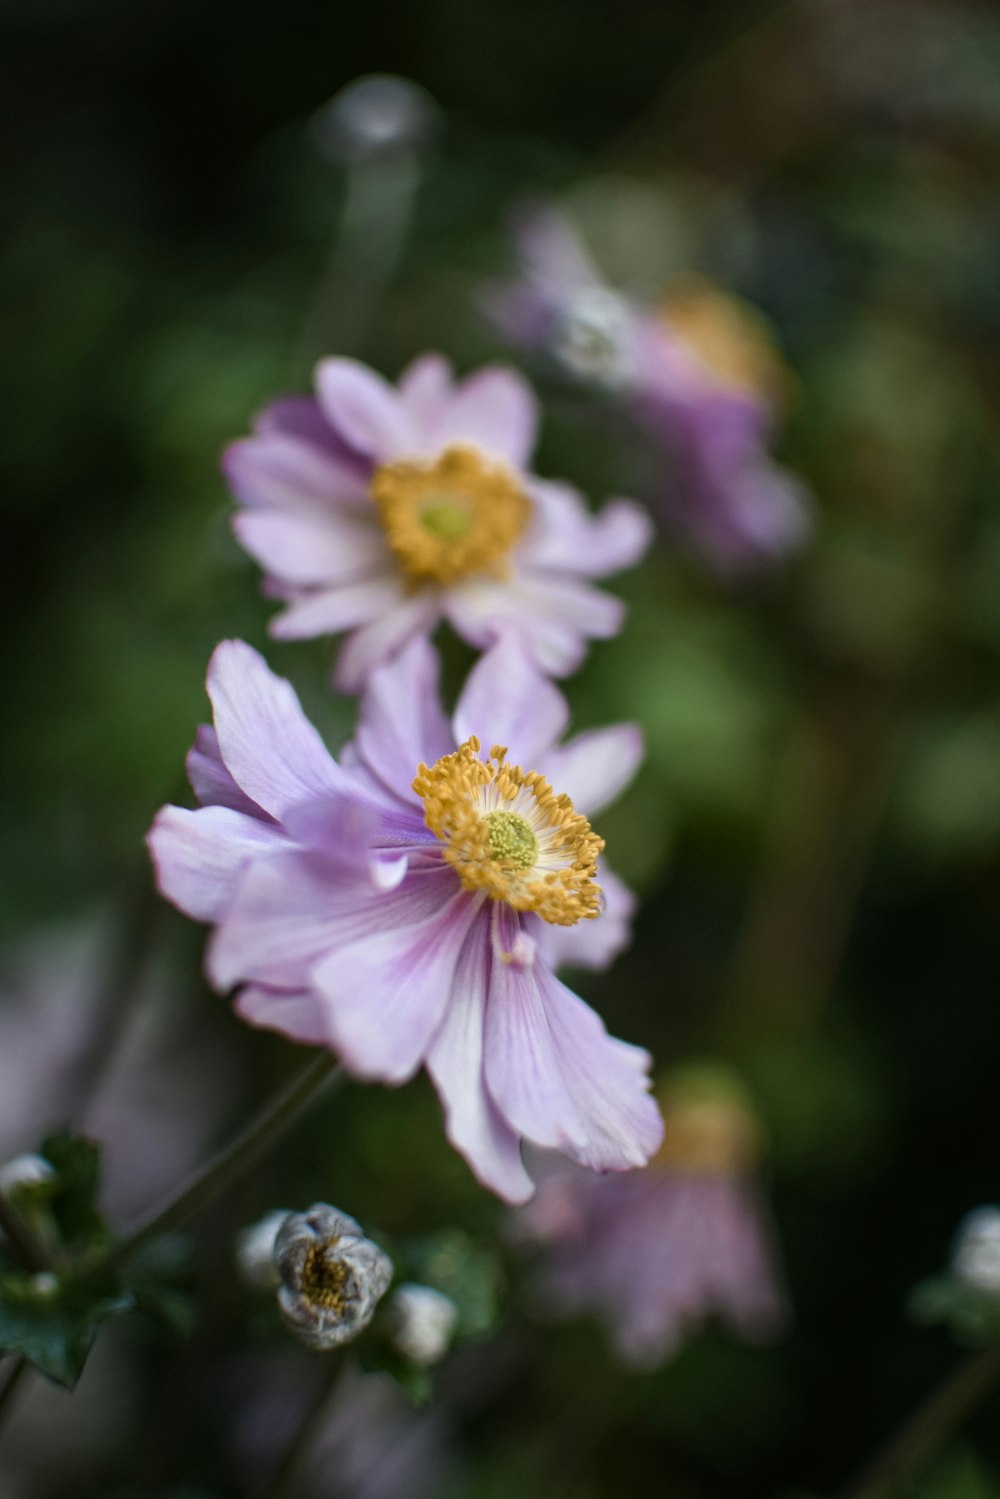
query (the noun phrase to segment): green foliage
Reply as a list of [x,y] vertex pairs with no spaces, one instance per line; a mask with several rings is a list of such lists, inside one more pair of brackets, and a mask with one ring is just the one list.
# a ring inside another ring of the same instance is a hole
[[1000,1343],[1000,1295],[987,1293],[965,1284],[954,1276],[942,1276],[922,1283],[913,1290],[908,1306],[909,1315],[915,1320],[929,1325],[942,1324],[948,1327],[957,1339],[966,1344],[987,1346]]

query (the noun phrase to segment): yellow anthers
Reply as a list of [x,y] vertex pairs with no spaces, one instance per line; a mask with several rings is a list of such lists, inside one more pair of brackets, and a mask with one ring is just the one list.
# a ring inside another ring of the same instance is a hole
[[444,854],[468,891],[482,891],[520,911],[532,911],[550,923],[567,926],[600,914],[601,892],[596,882],[597,859],[605,845],[566,795],[557,795],[541,775],[507,764],[505,746],[494,745],[486,762],[480,757],[481,743],[474,735],[456,751],[439,759],[431,768],[421,763],[412,787],[423,800],[427,825],[445,844]]
[[324,1243],[315,1243],[308,1248],[300,1274],[300,1286],[301,1294],[310,1306],[342,1312],[345,1304],[345,1290],[348,1278],[347,1265],[328,1256],[328,1251],[336,1247],[338,1240],[333,1239]]
[[413,583],[451,584],[471,575],[505,576],[510,553],[530,521],[532,508],[517,475],[503,464],[492,462],[473,446],[450,446],[431,464],[408,459],[380,466],[375,472],[370,487],[388,543],[406,577]]
[[768,401],[784,402],[790,394],[792,382],[790,371],[780,356],[766,319],[748,304],[718,287],[708,278],[692,273],[676,277],[667,287],[659,303],[660,316],[667,329],[683,341],[700,362],[722,384]]

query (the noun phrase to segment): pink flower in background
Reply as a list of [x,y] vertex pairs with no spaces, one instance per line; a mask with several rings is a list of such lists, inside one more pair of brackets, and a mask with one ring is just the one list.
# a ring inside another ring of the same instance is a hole
[[515,231],[521,266],[519,278],[487,289],[484,300],[488,312],[509,339],[520,346],[543,350],[574,377],[602,387],[623,402],[661,452],[668,473],[655,498],[670,529],[688,538],[723,571],[740,570],[781,556],[803,545],[809,528],[805,487],[769,457],[787,378],[762,320],[750,308],[696,275],[676,279],[656,305],[627,297],[607,285],[568,218],[552,207],[541,207],[520,215]]
[[659,1112],[648,1094],[648,1054],[609,1036],[596,1014],[553,976],[555,962],[607,963],[624,939],[631,897],[607,871],[596,881],[601,844],[583,814],[607,804],[631,778],[641,756],[640,735],[628,724],[583,734],[559,746],[568,713],[562,694],[534,667],[519,638],[505,635],[470,673],[450,725],[439,706],[436,655],[419,639],[373,673],[361,703],[357,737],[334,762],[291,691],[245,643],[227,641],[215,652],[208,677],[216,728],[202,730],[188,764],[200,809],[164,808],[150,838],[162,892],[191,916],[216,926],[207,954],[208,977],[222,991],[241,985],[236,1005],[243,1018],[308,1043],[329,1046],[360,1077],[400,1085],[425,1064],[445,1106],[449,1137],[484,1183],[511,1201],[524,1201],[534,1189],[520,1156],[521,1139],[564,1153],[593,1169],[625,1169],[644,1163],[661,1139]]
[[348,632],[334,678],[341,690],[356,691],[371,670],[416,636],[427,636],[443,618],[474,647],[486,648],[503,629],[516,631],[540,669],[561,676],[578,667],[589,639],[611,637],[619,630],[624,606],[589,583],[635,563],[649,544],[649,524],[641,509],[628,500],[613,500],[595,517],[571,487],[537,478],[525,469],[535,444],[538,405],[528,384],[512,370],[490,366],[457,383],[446,359],[428,354],[408,367],[396,388],[356,360],[331,357],[316,367],[316,398],[275,402],[259,417],[252,436],[231,445],[224,458],[224,473],[242,506],[233,523],[240,542],[265,570],[267,591],[288,604],[270,627],[277,638],[292,639]]
[[540,1246],[539,1291],[544,1309],[557,1314],[591,1313],[601,1320],[622,1360],[637,1367],[654,1367],[669,1358],[708,1316],[719,1315],[749,1341],[768,1340],[783,1331],[789,1317],[766,1209],[753,1170],[757,1144],[755,1121],[730,1080],[699,1073],[670,1083],[661,1094],[666,1143],[645,1170],[603,1178],[560,1162],[541,1171],[536,1199],[516,1215],[515,1232],[523,1241]]

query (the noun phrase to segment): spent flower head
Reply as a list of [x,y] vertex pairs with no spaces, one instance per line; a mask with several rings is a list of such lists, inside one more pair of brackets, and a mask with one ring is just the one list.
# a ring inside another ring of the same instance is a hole
[[287,1324],[300,1339],[317,1350],[327,1350],[353,1340],[369,1325],[379,1301],[390,1285],[393,1272],[392,1260],[366,1236],[355,1219],[326,1204],[316,1204],[305,1213],[288,1213],[274,1240],[274,1259],[280,1279],[277,1295],[279,1308]]

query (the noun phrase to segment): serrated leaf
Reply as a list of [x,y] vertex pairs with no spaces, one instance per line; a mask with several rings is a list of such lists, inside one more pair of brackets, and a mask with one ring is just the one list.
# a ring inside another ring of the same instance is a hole
[[86,1285],[80,1282],[60,1281],[49,1275],[9,1275],[0,1280],[0,1350],[23,1356],[42,1373],[55,1382],[72,1389],[81,1373],[99,1327],[107,1319],[130,1309],[135,1303],[130,1293],[114,1284]]

